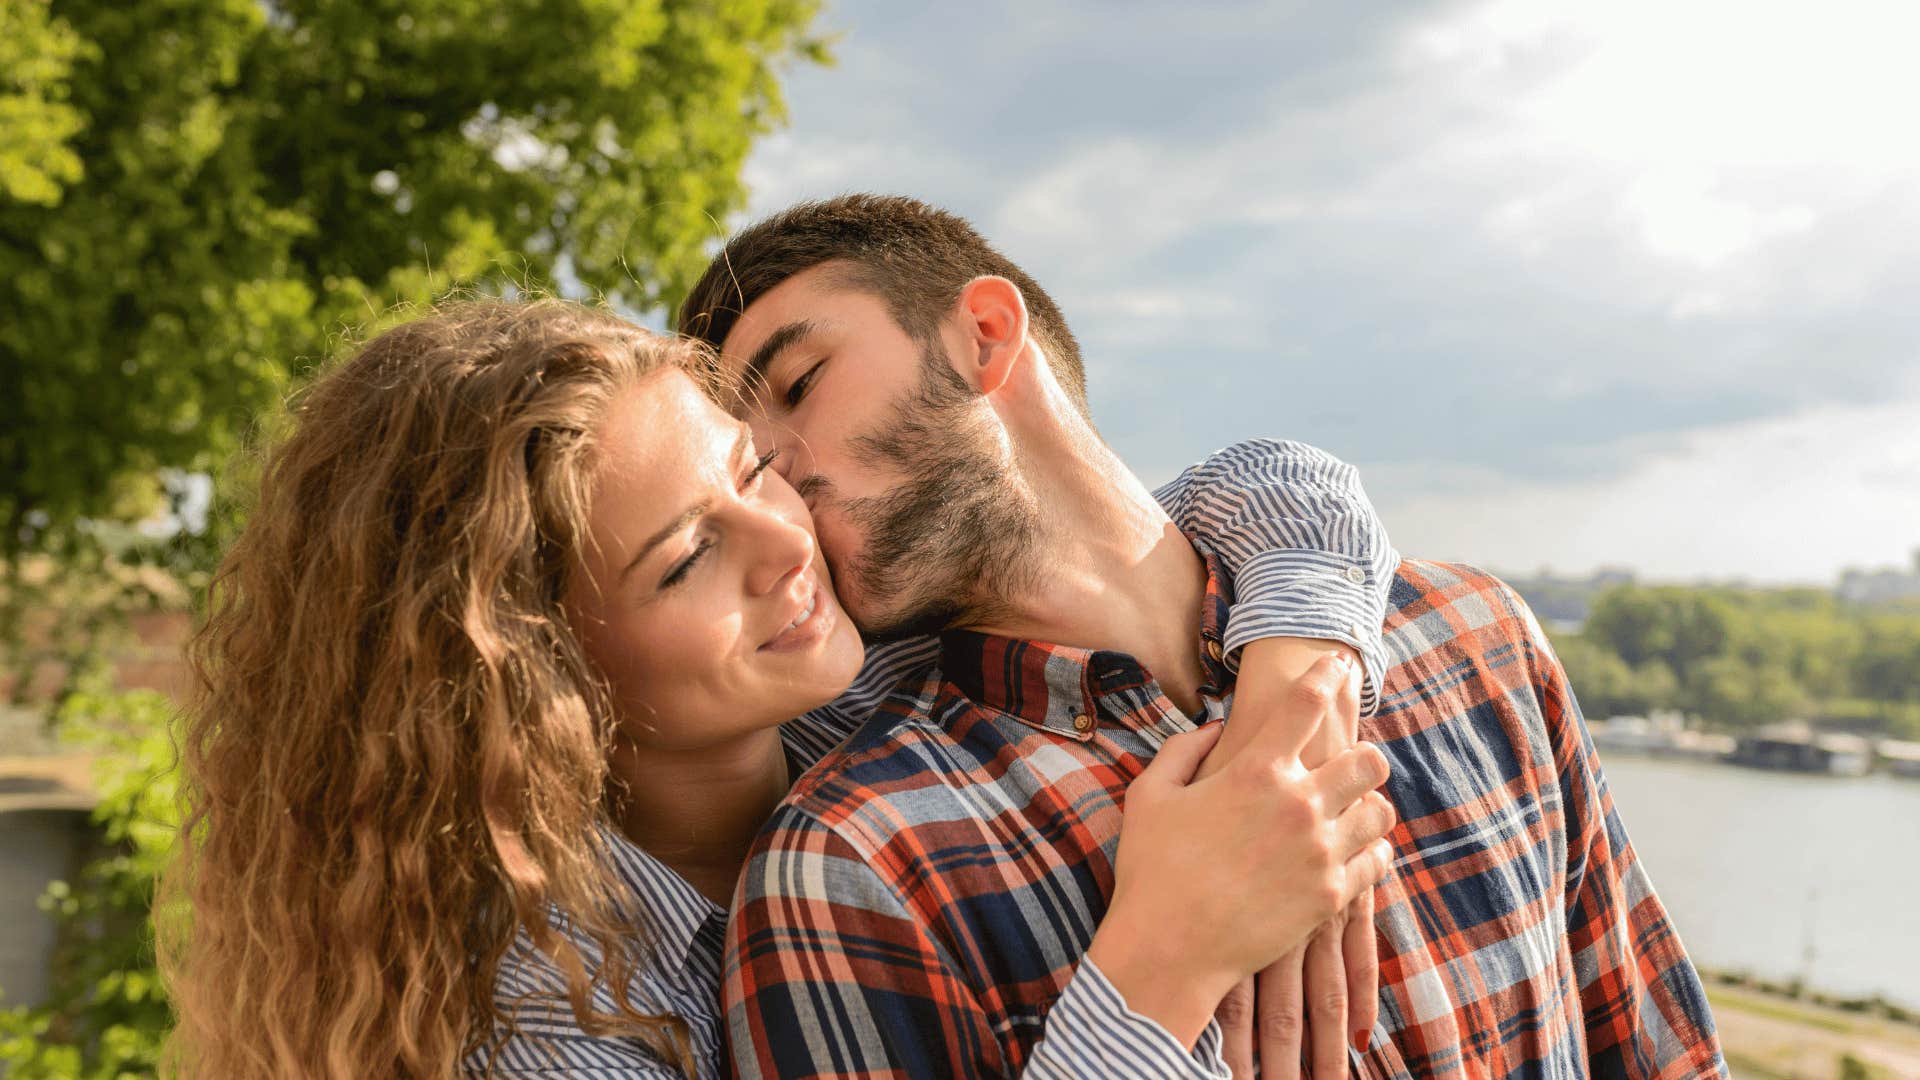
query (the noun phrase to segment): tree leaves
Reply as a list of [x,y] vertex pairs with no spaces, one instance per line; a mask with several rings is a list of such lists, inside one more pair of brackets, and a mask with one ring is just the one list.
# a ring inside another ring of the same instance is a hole
[[114,512],[160,468],[214,471],[300,372],[328,355],[347,329],[377,319],[396,302],[425,303],[455,287],[545,289],[559,280],[633,310],[675,299],[704,265],[707,247],[745,197],[738,174],[754,138],[784,117],[776,76],[782,64],[822,59],[822,43],[807,36],[814,0],[430,0],[350,5],[314,0],[11,1],[0,12],[0,306],[0,524],[12,553],[79,518]]

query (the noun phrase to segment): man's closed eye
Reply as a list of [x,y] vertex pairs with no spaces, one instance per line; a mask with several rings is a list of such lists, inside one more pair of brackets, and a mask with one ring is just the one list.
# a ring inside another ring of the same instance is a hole
[[826,361],[823,359],[816,362],[790,385],[783,396],[783,402],[788,409],[796,408],[810,388],[817,374]]

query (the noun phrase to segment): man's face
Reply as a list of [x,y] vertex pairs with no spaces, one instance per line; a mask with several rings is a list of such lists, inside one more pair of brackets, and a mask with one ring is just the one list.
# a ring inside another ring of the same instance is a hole
[[922,342],[899,326],[878,295],[846,284],[844,270],[828,263],[794,275],[750,305],[721,345],[728,368],[746,379],[746,407],[757,441],[782,450],[779,467],[807,501],[844,607],[870,636],[888,637],[962,624],[1003,589],[1031,536],[1031,502],[1007,480],[1007,446],[992,409],[959,374],[948,350],[965,347],[964,328],[956,317],[930,342]]

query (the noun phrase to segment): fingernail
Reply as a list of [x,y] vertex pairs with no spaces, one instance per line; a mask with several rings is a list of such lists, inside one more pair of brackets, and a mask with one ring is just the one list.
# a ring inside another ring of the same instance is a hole
[[1358,1030],[1353,1033],[1352,1042],[1353,1048],[1357,1053],[1364,1054],[1368,1051],[1371,1043],[1371,1032],[1367,1030]]

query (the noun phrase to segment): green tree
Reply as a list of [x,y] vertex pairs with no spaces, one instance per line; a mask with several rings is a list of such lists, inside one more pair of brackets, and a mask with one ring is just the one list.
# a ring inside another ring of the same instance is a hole
[[1883,616],[1871,620],[1867,625],[1864,642],[1858,656],[1854,674],[1856,684],[1862,696],[1884,702],[1920,701],[1920,618]]
[[1678,703],[1677,682],[1662,660],[1647,660],[1637,667],[1630,665],[1608,646],[1583,635],[1565,635],[1554,638],[1555,649],[1586,715],[1593,720],[1619,715],[1645,715],[1654,710],[1675,708]]
[[[177,574],[202,568],[218,544],[203,536],[151,544],[124,524],[164,505],[169,474],[214,472],[304,367],[332,353],[343,330],[390,318],[394,303],[427,301],[459,286],[485,291],[560,287],[642,311],[678,295],[705,263],[705,247],[745,197],[738,173],[754,139],[783,118],[777,76],[787,64],[827,58],[808,30],[818,0],[270,0],[0,0],[0,562],[0,659],[31,670],[53,649],[77,675],[97,672],[104,618],[92,607],[55,627],[24,618],[84,581],[123,595],[100,610],[122,610],[144,586],[136,564],[158,561]],[[45,1008],[0,1010],[0,1074],[18,1078],[133,1075],[150,1070],[168,1012],[153,966],[148,909],[174,821],[164,703],[149,695],[101,695],[70,677],[45,705],[102,749],[102,827],[113,853],[46,897],[70,942]]]
[[0,5],[0,134],[0,198],[41,205],[57,203],[63,186],[81,179],[81,159],[68,143],[83,127],[82,115],[68,101],[73,62],[92,53],[69,27],[50,18],[46,0],[10,0]]
[[1829,727],[1910,737],[1920,736],[1920,615],[1895,608],[1863,609],[1841,603],[1830,591],[1806,588],[1756,589],[1728,587],[1620,586],[1597,596],[1582,633],[1556,637],[1556,646],[1588,711],[1596,716],[1680,707],[1707,722],[1722,727],[1743,727],[1802,717]]
[[1632,585],[1623,585],[1604,591],[1595,599],[1582,631],[1587,638],[1605,646],[1630,666],[1667,654],[1671,647],[1664,607],[1652,590]]
[[1632,667],[1652,661],[1662,662],[1684,683],[1697,663],[1725,652],[1731,633],[1732,611],[1726,599],[1713,591],[1680,587],[1646,587],[1627,585],[1608,590],[1596,598],[1583,632],[1609,647]]
[[1616,652],[1581,635],[1555,635],[1553,641],[1555,652],[1588,718],[1595,720],[1636,711],[1627,702],[1632,699],[1632,669]]
[[754,138],[783,116],[776,76],[784,63],[825,57],[807,30],[817,0],[399,0],[353,5],[314,0],[6,0],[0,7],[0,305],[0,523],[5,554],[41,545],[78,518],[124,515],[155,506],[157,469],[212,470],[303,363],[325,356],[343,325],[466,282],[488,287],[566,283],[640,310],[677,294],[704,262],[704,246],[744,199],[738,172]]
[[1751,728],[1803,717],[1810,703],[1805,691],[1786,670],[1776,667],[1755,667],[1733,655],[1711,657],[1698,664],[1682,686],[1682,698],[1687,709],[1709,724],[1725,728]]
[[167,718],[173,708],[163,697],[146,691],[118,695],[83,693],[70,697],[61,712],[68,738],[100,752],[97,782],[102,799],[93,816],[111,853],[88,866],[77,883],[53,882],[41,904],[62,926],[62,944],[55,962],[52,999],[40,1007],[0,1009],[0,1074],[16,1080],[67,1080],[152,1074],[171,1017],[155,965],[149,916],[156,875],[167,858],[178,821]]

